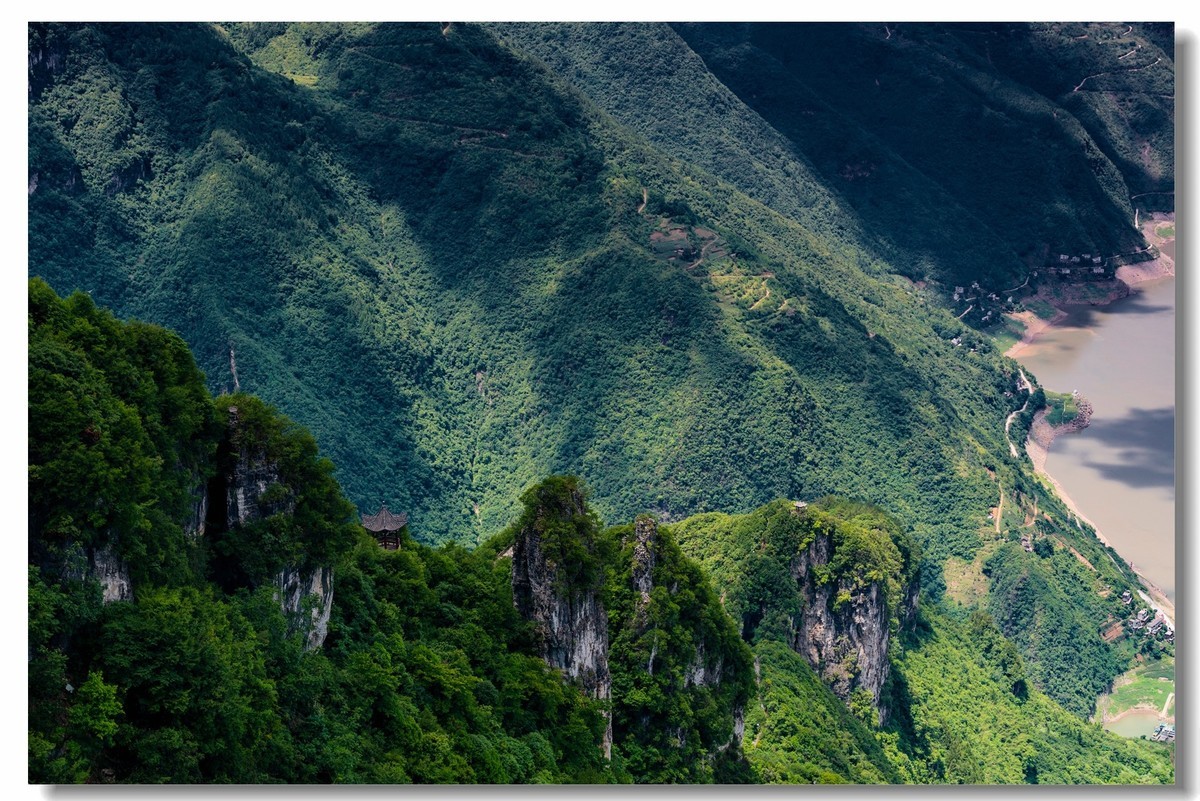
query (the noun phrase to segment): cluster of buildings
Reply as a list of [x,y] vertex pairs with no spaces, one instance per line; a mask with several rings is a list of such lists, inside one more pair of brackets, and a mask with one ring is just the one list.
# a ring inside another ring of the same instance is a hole
[[1164,724],[1159,724],[1150,739],[1154,741],[1165,742],[1175,741],[1175,727]]
[[1102,256],[1089,253],[1083,253],[1078,255],[1058,254],[1057,261],[1051,265],[1050,272],[1059,276],[1082,275],[1101,275],[1105,274],[1104,260]]
[[[1129,629],[1133,631],[1144,631],[1146,635],[1156,637],[1162,636],[1167,642],[1174,642],[1174,629],[1167,621],[1165,615],[1159,610],[1152,611],[1147,608],[1141,608],[1136,615],[1128,619],[1127,624]],[[1131,606],[1133,601],[1130,591],[1125,591],[1122,595],[1122,600],[1125,605]]]

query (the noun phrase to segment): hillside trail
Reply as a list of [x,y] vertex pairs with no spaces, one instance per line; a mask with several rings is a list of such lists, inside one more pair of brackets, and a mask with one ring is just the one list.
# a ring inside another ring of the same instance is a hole
[[706,253],[711,247],[717,243],[718,239],[713,239],[702,246],[699,257],[694,263],[688,265],[683,269],[690,271],[703,263]]
[[1003,509],[1004,495],[1002,485],[1000,485],[999,492],[999,499],[995,519],[995,531],[997,535],[1001,534],[1001,524]]
[[1126,73],[1144,70],[1154,66],[1162,60],[1160,56],[1153,63],[1139,67],[1135,67],[1122,70],[1107,71],[1091,75],[1086,76],[1078,85],[1073,88],[1072,92],[1078,92],[1088,80],[1096,77],[1100,77],[1104,75]]
[[648,190],[643,187],[642,190],[642,202],[637,209],[637,214],[642,214],[644,211],[648,202]]
[[769,285],[767,285],[765,279],[764,281],[765,295],[757,301],[750,307],[750,311],[754,311],[756,310],[771,297],[771,291]]
[[1017,286],[1003,291],[1005,293],[1012,292],[1022,288],[1028,285],[1031,279],[1031,275],[1027,275],[1025,282]]
[[[1029,397],[1027,397],[1025,402],[1021,408],[1009,414],[1005,423],[1005,435],[1013,458],[1019,458],[1018,450],[1009,436],[1009,433],[1013,420],[1027,409],[1029,401]],[[1018,370],[1019,380],[1019,388],[1032,395],[1032,387],[1022,368]]]

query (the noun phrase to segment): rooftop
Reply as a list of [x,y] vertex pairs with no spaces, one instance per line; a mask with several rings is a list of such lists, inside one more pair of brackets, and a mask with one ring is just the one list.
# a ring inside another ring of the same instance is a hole
[[402,512],[398,515],[391,514],[385,503],[376,515],[362,515],[362,525],[368,530],[376,533],[392,531],[397,531],[407,525],[407,514]]

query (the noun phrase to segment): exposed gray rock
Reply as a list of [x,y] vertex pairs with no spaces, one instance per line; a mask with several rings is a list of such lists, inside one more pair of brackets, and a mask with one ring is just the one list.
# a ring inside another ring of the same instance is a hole
[[639,607],[644,607],[649,601],[653,582],[652,575],[656,560],[655,548],[657,535],[657,524],[653,517],[639,516],[635,522],[635,542],[632,565],[632,575],[633,587],[640,595]]
[[120,560],[109,547],[93,550],[90,558],[89,577],[99,582],[103,589],[103,603],[107,604],[120,601],[132,601],[133,595],[127,564]]
[[[280,479],[278,467],[261,449],[252,449],[243,445],[238,452],[231,475],[226,477],[226,515],[225,526],[229,528],[255,521],[279,512],[291,512],[295,506],[290,493],[283,499],[265,503],[263,497],[271,487],[279,483]],[[239,425],[238,408],[232,405],[229,409],[229,429],[234,433]],[[235,443],[239,440],[232,434],[229,439]]]
[[289,632],[301,632],[305,640],[305,650],[312,651],[321,648],[327,635],[333,600],[333,577],[331,567],[320,567],[309,570],[301,570],[289,567],[281,571],[276,578],[276,596],[289,623]]
[[[208,492],[193,493],[193,514],[184,531],[196,536],[203,535],[209,523],[218,531],[250,523],[278,513],[294,512],[294,494],[282,484],[278,466],[262,448],[251,448],[243,444],[237,451],[231,467],[211,484]],[[333,580],[331,567],[288,565],[275,576],[275,595],[289,624],[289,631],[302,633],[308,651],[320,648],[326,639],[333,600]],[[239,409],[233,405],[229,409],[229,442],[238,444]],[[218,506],[210,510],[210,499]],[[223,500],[225,507],[223,516],[220,504]]]
[[914,580],[904,588],[903,598],[898,614],[900,625],[905,631],[912,631],[916,621],[916,614],[918,609],[920,584],[919,580]]
[[184,534],[191,538],[204,537],[206,530],[206,523],[209,507],[209,498],[206,484],[201,483],[198,487],[194,488],[191,493],[192,509],[188,519],[183,523]]
[[[599,586],[570,586],[564,571],[546,557],[536,521],[518,533],[513,549],[512,581],[514,604],[521,615],[535,624],[539,636],[542,656],[547,663],[577,680],[589,695],[605,701],[611,697],[611,681],[608,664],[608,616],[601,602]],[[582,516],[587,514],[583,497],[573,492],[564,510],[556,510],[567,516]],[[606,758],[611,758],[612,724],[609,716],[603,743]]]
[[740,747],[743,743],[745,728],[745,721],[744,706],[738,705],[732,709],[733,725],[733,729],[731,737],[729,741],[718,748],[718,751],[724,751],[733,746]]
[[[635,602],[636,607],[634,624],[639,631],[645,631],[648,621],[648,609],[654,585],[653,572],[658,560],[660,537],[656,519],[648,516],[639,516],[635,522],[634,543],[631,568],[631,584],[638,596]],[[707,652],[703,641],[697,641],[694,654],[684,673],[683,690],[693,687],[715,687],[720,684],[726,671],[724,660],[718,654],[715,658]],[[744,708],[739,704],[732,711],[733,723],[730,739],[724,744],[717,746],[717,751],[723,751],[732,746],[740,746],[745,729]],[[649,660],[646,667],[648,673],[653,675],[655,658],[658,652],[658,639],[655,635]],[[679,728],[674,736],[681,748],[686,744],[686,735],[683,729]],[[672,595],[678,592],[678,583],[673,583],[669,590]]]
[[724,670],[723,660],[718,659],[710,661],[707,657],[703,642],[697,644],[695,656],[686,672],[684,686],[715,686],[720,683]]
[[[793,559],[791,570],[805,601],[800,619],[792,621],[791,647],[805,658],[839,698],[846,702],[854,690],[865,689],[870,693],[881,724],[888,722],[888,709],[881,699],[882,691],[889,675],[889,611],[879,582],[856,588],[848,579],[818,585],[812,568],[829,564],[834,552],[830,534],[818,534],[810,544]],[[915,615],[918,587],[915,582],[905,587],[898,614],[902,622],[910,622]]]

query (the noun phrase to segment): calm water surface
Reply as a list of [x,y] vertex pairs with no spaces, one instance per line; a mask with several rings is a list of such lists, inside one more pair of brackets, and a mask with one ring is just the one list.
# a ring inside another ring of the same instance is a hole
[[1089,427],[1078,434],[1060,436],[1053,444],[1045,467],[1121,555],[1132,561],[1171,598],[1175,599],[1174,456],[1175,280],[1169,278],[1139,285],[1135,295],[1106,307],[1076,306],[1061,326],[1047,331],[1018,358],[1048,390],[1067,392],[1077,390],[1091,401],[1095,410]]
[[1125,737],[1136,738],[1144,735],[1148,738],[1162,722],[1156,712],[1133,712],[1118,720],[1103,725],[1105,729]]

